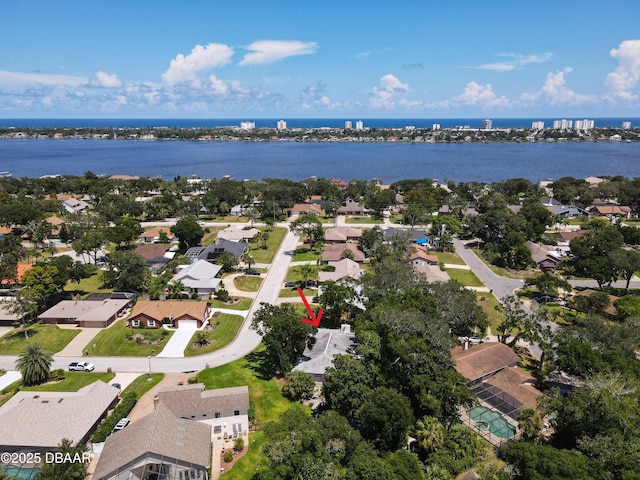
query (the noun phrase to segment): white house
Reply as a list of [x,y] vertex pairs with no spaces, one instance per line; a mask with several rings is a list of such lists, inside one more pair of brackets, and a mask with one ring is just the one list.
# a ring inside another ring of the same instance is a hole
[[205,260],[197,260],[194,264],[177,267],[181,270],[173,277],[172,282],[180,282],[188,289],[190,294],[197,294],[199,298],[206,299],[210,298],[213,293],[219,289],[222,282],[220,278],[216,278],[222,268]]

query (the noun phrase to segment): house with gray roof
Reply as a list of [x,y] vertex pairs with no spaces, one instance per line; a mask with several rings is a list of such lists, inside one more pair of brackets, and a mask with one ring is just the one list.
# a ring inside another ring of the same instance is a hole
[[124,316],[128,307],[135,303],[135,299],[106,299],[102,300],[63,300],[38,316],[42,323],[49,324],[75,324],[80,327],[104,328],[108,326],[119,317]]
[[168,407],[161,404],[154,411],[123,429],[107,437],[92,478],[98,480],[150,479],[154,478],[177,479],[190,479],[207,480],[212,451],[211,442],[211,425],[184,419],[172,413]]
[[63,438],[69,439],[72,445],[85,443],[95,428],[106,415],[116,402],[120,391],[116,388],[101,381],[97,381],[75,392],[22,391],[18,392],[0,408],[0,450],[7,451],[55,451]]
[[172,282],[181,282],[189,291],[190,295],[196,294],[203,299],[209,299],[213,293],[219,289],[222,282],[221,278],[216,278],[222,269],[219,265],[212,264],[205,260],[197,260],[194,264],[180,266],[179,272],[173,277]]
[[185,253],[185,256],[192,259],[201,259],[215,264],[217,258],[224,253],[230,253],[236,257],[240,261],[242,261],[243,257],[249,250],[249,246],[244,242],[237,242],[219,238],[216,242],[206,246],[201,246],[189,248]]
[[255,237],[260,231],[255,228],[247,228],[247,229],[237,226],[230,226],[219,232],[218,231],[217,238],[219,238],[238,242],[242,241],[247,242]]
[[351,332],[349,324],[343,324],[340,329],[333,329],[319,328],[315,336],[316,341],[312,348],[306,348],[301,359],[293,369],[307,373],[317,382],[322,382],[327,368],[333,366],[333,360],[336,355],[349,354],[354,345],[355,336]]

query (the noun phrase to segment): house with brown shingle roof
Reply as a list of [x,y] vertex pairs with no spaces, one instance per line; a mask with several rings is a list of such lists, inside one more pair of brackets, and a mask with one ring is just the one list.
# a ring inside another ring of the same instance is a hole
[[160,240],[160,233],[164,231],[167,235],[170,242],[177,242],[177,237],[171,232],[169,227],[161,226],[156,226],[140,234],[139,238],[141,242],[148,243],[158,243]]
[[627,219],[631,218],[633,212],[632,211],[631,207],[627,206],[615,205],[596,205],[590,210],[595,213],[600,217],[605,217],[607,218],[619,216]]
[[332,281],[337,282],[346,278],[359,279],[365,272],[358,263],[348,258],[345,258],[336,262],[330,262],[328,263],[336,269],[332,272],[318,270],[318,278],[319,282],[323,282]]
[[409,257],[410,263],[415,266],[438,265],[438,258],[436,255],[432,255],[428,254],[428,250],[420,245],[412,244],[413,250]]
[[207,302],[199,301],[178,301],[162,300],[148,301],[140,300],[136,304],[129,320],[129,325],[133,327],[160,327],[163,325],[168,325],[178,328],[180,322],[196,322],[198,329],[206,322],[210,314],[210,307]]
[[471,384],[478,383],[507,367],[513,367],[517,365],[519,358],[507,345],[497,342],[487,342],[464,349],[462,346],[455,347],[452,351],[452,358],[455,363],[455,370],[468,379]]
[[322,207],[320,205],[316,204],[299,203],[294,205],[291,209],[291,214],[303,214],[309,213],[317,215],[320,215],[322,211]]
[[524,408],[537,409],[537,400],[543,393],[535,387],[537,379],[531,375],[525,370],[518,367],[507,367],[494,375],[485,381],[485,395],[492,395],[504,393],[508,394],[511,398],[513,406],[519,409]]
[[79,327],[96,328],[104,328],[108,326],[119,317],[123,317],[126,313],[127,309],[131,304],[132,300],[128,299],[106,299],[104,300],[63,300],[38,316],[38,319],[45,324],[74,324]]
[[352,242],[356,241],[360,239],[362,235],[362,230],[353,227],[345,226],[335,227],[326,229],[324,233],[325,242],[330,243],[343,243]]
[[327,263],[332,262],[336,262],[346,257],[344,255],[345,250],[350,251],[355,262],[362,262],[366,259],[364,253],[351,243],[337,243],[335,244],[325,244],[322,256],[322,262]]
[[363,215],[367,212],[363,204],[356,202],[349,198],[342,206],[337,209],[337,214],[342,215]]
[[530,251],[533,260],[541,270],[546,271],[556,268],[558,263],[560,260],[558,254],[553,250],[548,249],[531,241],[526,241],[525,245]]

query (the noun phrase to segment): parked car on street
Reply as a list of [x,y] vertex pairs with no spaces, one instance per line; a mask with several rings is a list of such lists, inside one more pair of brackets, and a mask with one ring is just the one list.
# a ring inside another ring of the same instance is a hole
[[294,288],[296,287],[296,283],[294,282],[288,281],[290,282],[286,282],[284,286],[286,288]]
[[96,366],[92,363],[88,362],[84,361],[86,362],[73,362],[69,364],[68,369],[70,371],[85,371],[90,372],[94,370]]

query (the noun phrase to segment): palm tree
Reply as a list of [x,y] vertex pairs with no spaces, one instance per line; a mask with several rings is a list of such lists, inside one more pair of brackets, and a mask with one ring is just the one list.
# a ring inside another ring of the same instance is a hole
[[416,422],[413,435],[416,439],[416,445],[423,451],[427,453],[432,453],[443,447],[445,440],[445,429],[438,419],[434,417],[426,416]]
[[244,263],[245,262],[248,266],[248,268],[251,269],[251,266],[254,262],[255,261],[253,257],[248,253],[243,256]]
[[23,380],[23,384],[28,385],[38,385],[43,383],[48,380],[50,373],[50,369],[53,359],[51,354],[45,351],[40,343],[28,343],[14,364],[17,370],[21,373]]
[[167,284],[167,298],[174,299],[182,299],[184,295],[185,285],[180,281],[173,281]]
[[308,281],[310,276],[313,274],[314,269],[312,264],[308,263],[301,265],[299,270],[301,275],[302,275],[304,281],[303,286],[303,288],[306,287]]

